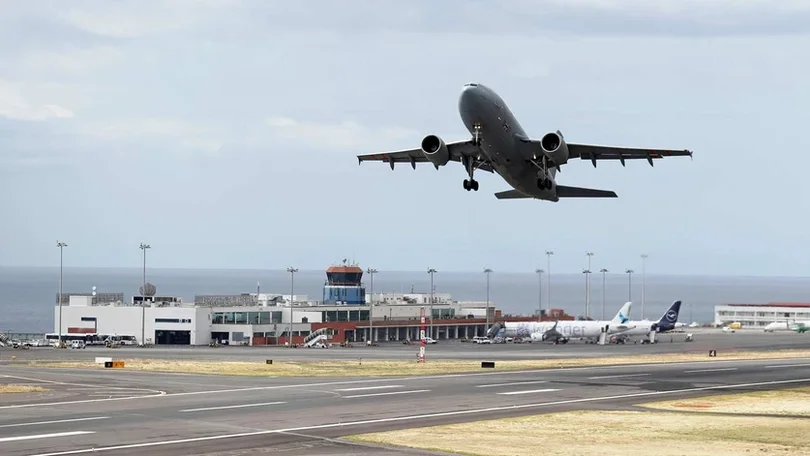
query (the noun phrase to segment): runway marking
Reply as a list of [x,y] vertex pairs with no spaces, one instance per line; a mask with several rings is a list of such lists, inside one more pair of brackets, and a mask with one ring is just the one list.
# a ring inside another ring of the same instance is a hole
[[109,417],[104,416],[100,417],[92,417],[71,419],[67,419],[35,422],[20,423],[0,425],[0,428],[30,426],[50,424],[64,423],[73,422],[88,421],[104,419],[108,419]]
[[482,409],[470,409],[414,415],[318,425],[232,434],[224,434],[192,438],[128,444],[104,447],[99,447],[40,454],[30,456],[61,456],[128,449],[143,448],[218,440],[255,436],[334,428],[359,426],[363,425],[452,416],[481,414],[481,413],[523,409],[592,402],[639,397],[657,396],[680,393],[772,385],[796,383],[810,383],[810,378],[740,384],[720,385],[672,390],[644,392],[610,396],[564,400],[540,403],[499,406]]
[[24,440],[31,440],[48,438],[61,437],[65,437],[79,435],[89,434],[96,433],[93,431],[71,431],[73,432],[52,433],[48,434],[30,435],[23,436],[9,437],[0,438],[0,443],[9,442],[19,441]]
[[218,410],[238,408],[265,406],[272,405],[284,404],[287,402],[269,402],[265,403],[247,404],[224,406],[220,406],[200,408],[188,409],[180,410],[181,413],[190,412],[203,411]]
[[699,373],[710,372],[731,371],[739,369],[735,367],[736,368],[728,368],[706,369],[692,370],[682,371],[685,373]]
[[[293,388],[321,387],[325,386],[388,382],[417,381],[435,379],[498,375],[531,374],[546,373],[553,374],[559,371],[566,372],[588,370],[627,369],[648,367],[657,368],[676,368],[688,365],[704,365],[745,362],[755,364],[759,364],[764,362],[806,360],[810,358],[776,358],[765,360],[734,360],[700,361],[660,363],[571,367],[560,369],[544,368],[516,371],[484,372],[414,376],[345,380],[326,382],[249,387],[241,388],[174,393],[158,392],[158,394],[139,396],[103,399],[96,399],[43,403],[21,404],[0,406],[0,410],[9,409],[80,404],[97,402],[165,397],[174,397],[194,395]],[[151,372],[147,374],[164,375],[173,374],[169,372]],[[51,375],[57,374],[63,370],[72,370],[65,367],[65,369],[54,369],[55,372],[46,374]],[[128,373],[146,373],[139,371],[126,372]],[[111,375],[119,373],[108,372]],[[199,375],[197,374],[182,374],[186,375]]]
[[526,394],[544,392],[549,392],[560,391],[560,389],[556,389],[550,388],[549,389],[527,390],[522,391],[502,392],[496,394],[503,395],[511,395]]
[[805,367],[810,366],[810,364],[786,364],[784,365],[778,365],[764,366],[765,369],[774,368],[798,367]]
[[619,378],[648,376],[652,374],[646,373],[641,373],[639,374],[624,374],[612,375],[604,376],[588,377],[589,380],[606,379]]
[[359,395],[343,396],[343,398],[355,398],[370,397],[377,396],[392,395],[409,394],[425,392],[431,391],[427,389],[422,389],[424,390],[419,390],[399,391],[379,393],[374,393]]
[[382,389],[402,387],[405,385],[382,385],[380,386],[359,387],[351,388],[337,389],[334,391],[342,391],[346,392],[351,391],[370,390],[377,389]]
[[476,387],[481,388],[491,387],[506,386],[518,385],[529,384],[533,384],[546,383],[549,381],[543,380],[541,381],[536,381],[514,382],[504,383],[490,384],[476,385]]

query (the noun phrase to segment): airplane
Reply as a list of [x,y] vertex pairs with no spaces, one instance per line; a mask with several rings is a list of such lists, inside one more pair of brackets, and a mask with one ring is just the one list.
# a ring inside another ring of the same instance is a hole
[[810,328],[810,322],[793,320],[791,321],[783,321],[773,322],[764,327],[764,332],[772,332],[780,330],[785,331],[790,330],[798,333],[802,333],[807,332]]
[[615,338],[616,342],[623,343],[629,336],[644,336],[648,335],[652,332],[661,333],[669,332],[676,328],[683,326],[683,324],[679,325],[677,321],[681,305],[681,301],[679,300],[674,302],[663,314],[657,321],[653,321],[645,319],[635,321],[631,320],[622,325],[610,326],[608,333]]
[[360,164],[364,161],[388,162],[393,171],[396,163],[410,163],[412,168],[416,170],[416,163],[429,163],[438,169],[451,161],[462,163],[469,177],[463,181],[463,189],[478,191],[479,187],[478,181],[474,179],[474,171],[479,170],[499,174],[513,189],[495,193],[496,199],[534,199],[558,202],[560,198],[618,198],[614,191],[557,185],[556,175],[569,160],[577,158],[590,161],[595,168],[599,160],[619,160],[624,167],[626,160],[645,159],[653,167],[653,159],[676,156],[692,156],[693,152],[689,150],[653,149],[598,145],[566,142],[560,131],[546,133],[540,140],[530,138],[500,96],[483,84],[471,82],[463,86],[458,103],[459,115],[472,138],[445,143],[443,139],[434,134],[429,134],[422,139],[420,148],[357,155]]
[[625,324],[628,320],[631,307],[631,302],[626,302],[613,319],[609,321],[577,320],[567,320],[551,322],[502,322],[502,337],[528,337],[533,340],[544,341],[551,341],[555,343],[566,343],[573,338],[598,339],[601,333],[607,331],[610,326]]

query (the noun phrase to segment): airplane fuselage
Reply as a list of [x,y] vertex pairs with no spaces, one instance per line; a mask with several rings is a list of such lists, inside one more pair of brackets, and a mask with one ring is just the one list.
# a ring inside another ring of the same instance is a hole
[[553,168],[548,170],[548,176],[552,181],[552,189],[538,189],[537,178],[543,174],[538,167],[526,165],[535,159],[531,148],[525,147],[519,138],[527,138],[526,133],[514,115],[500,96],[486,86],[471,83],[464,87],[459,98],[459,111],[461,119],[472,136],[476,134],[475,125],[480,125],[481,143],[481,151],[491,163],[493,168],[507,183],[520,192],[538,198],[557,201],[554,178],[557,170]]

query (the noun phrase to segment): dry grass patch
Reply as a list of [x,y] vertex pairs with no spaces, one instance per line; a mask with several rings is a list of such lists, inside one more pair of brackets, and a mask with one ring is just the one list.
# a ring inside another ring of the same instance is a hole
[[27,385],[19,385],[7,384],[5,385],[0,385],[0,394],[9,393],[23,393],[42,392],[46,392],[50,390],[39,386]]
[[[280,376],[393,376],[459,373],[481,371],[480,361],[429,360],[424,365],[415,361],[347,360],[325,361],[276,361],[270,365],[258,360],[254,362],[243,362],[179,360],[125,359],[125,369],[147,371],[259,376],[267,375]],[[556,359],[496,361],[496,368],[486,371],[500,371],[613,365],[654,364],[674,362],[771,359],[778,358],[810,358],[810,350],[785,350],[766,352],[729,352],[710,359],[705,353],[668,354]],[[32,361],[27,365],[39,367],[86,368],[104,369],[103,365],[90,362],[40,362]],[[486,360],[486,355],[482,354],[481,359]]]
[[584,411],[560,413],[377,433],[348,437],[352,441],[399,446],[479,456],[509,456],[517,454],[541,454],[545,456],[603,456],[607,454],[620,454],[624,456],[680,456],[684,455],[737,456],[748,453],[794,456],[810,454],[810,442],[805,438],[810,429],[810,420],[785,418],[759,418],[736,416],[714,416],[695,414],[613,411],[594,412]]
[[641,406],[653,409],[719,413],[750,414],[768,414],[792,416],[810,416],[810,387],[723,395],[683,400],[675,400],[641,404]]

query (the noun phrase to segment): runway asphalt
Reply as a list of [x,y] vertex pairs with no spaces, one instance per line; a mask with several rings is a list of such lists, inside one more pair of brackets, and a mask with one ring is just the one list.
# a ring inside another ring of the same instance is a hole
[[0,395],[0,454],[6,456],[27,455],[50,456],[80,454],[141,455],[181,455],[230,456],[267,453],[321,455],[379,454],[391,455],[432,453],[358,445],[336,439],[351,434],[502,417],[579,409],[627,409],[638,403],[693,396],[810,385],[810,358],[786,360],[730,361],[560,369],[511,372],[485,371],[475,373],[391,378],[259,378],[105,370],[55,369],[0,365],[0,383],[41,384],[52,392],[20,395]]
[[[649,345],[635,344],[619,345],[613,344],[602,346],[575,341],[564,345],[553,345],[546,343],[481,345],[450,340],[443,340],[427,347],[427,355],[432,359],[478,360],[484,357],[490,360],[514,360],[571,357],[599,357],[607,355],[625,355],[698,352],[733,350],[770,350],[810,348],[810,334],[799,334],[791,332],[766,333],[761,331],[738,331],[733,334],[700,328],[693,331],[695,341],[684,342],[684,332],[657,336],[659,343]],[[269,359],[280,360],[324,360],[357,359],[414,360],[419,346],[386,341],[377,347],[368,347],[358,344],[351,348],[335,347],[327,349],[309,348],[290,348],[270,346],[248,347],[244,346],[204,347],[153,347],[149,348],[127,347],[112,349],[95,346],[84,349],[57,350],[47,347],[16,350],[9,348],[0,349],[0,365],[12,362],[10,358],[15,355],[17,362],[27,362],[31,360],[53,360],[57,361],[76,360],[93,361],[96,356],[111,356],[123,359],[143,358],[160,359],[251,361]]]

